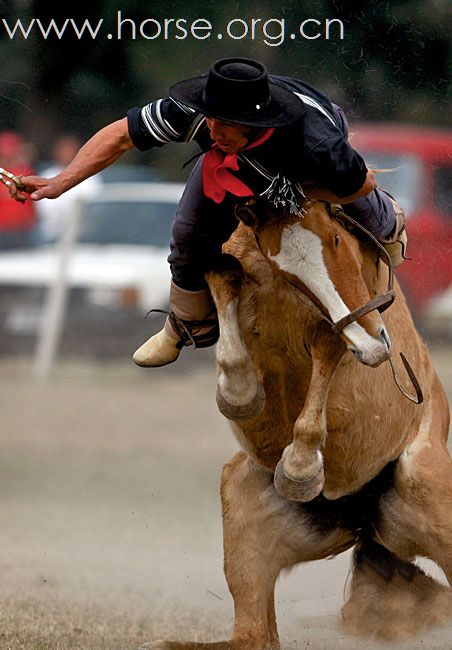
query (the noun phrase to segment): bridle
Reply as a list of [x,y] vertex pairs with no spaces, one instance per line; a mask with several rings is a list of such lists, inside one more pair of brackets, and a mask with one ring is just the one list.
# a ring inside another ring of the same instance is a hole
[[381,313],[387,309],[394,301],[396,295],[393,288],[394,278],[393,267],[391,258],[384,246],[380,243],[374,235],[364,227],[343,211],[342,207],[333,205],[330,211],[331,215],[337,220],[346,222],[366,235],[375,245],[380,255],[385,257],[388,268],[388,287],[385,293],[373,298],[363,305],[354,310],[339,320],[335,322],[330,321],[333,332],[339,334],[348,325],[355,322],[360,318],[377,309]]
[[[381,313],[387,309],[393,302],[396,294],[393,288],[394,276],[392,260],[388,252],[372,233],[344,212],[341,206],[332,205],[331,208],[331,213],[334,218],[350,223],[355,228],[362,232],[373,242],[377,249],[386,259],[388,270],[388,289],[384,294],[377,296],[336,322],[331,324],[333,332],[339,333],[349,324],[354,322],[363,316],[376,309]],[[401,360],[417,395],[414,397],[407,392],[401,384],[397,374],[391,357],[388,358],[394,380],[398,388],[404,396],[415,404],[419,404],[423,402],[423,392],[415,374],[404,354],[400,352]]]
[[[335,322],[319,308],[317,304],[293,282],[284,275],[285,281],[295,288],[299,299],[309,309],[322,319],[328,323],[335,334],[340,334],[346,327],[376,309],[381,313],[387,309],[394,301],[397,292],[393,289],[394,277],[393,266],[391,258],[385,247],[381,244],[373,234],[343,211],[341,205],[328,204],[330,216],[340,222],[344,222],[344,228],[347,224],[354,229],[361,231],[377,248],[379,255],[385,258],[388,268],[388,287],[384,293],[371,299],[363,305],[345,315],[344,317]],[[388,358],[395,383],[404,396],[414,403],[419,404],[423,402],[423,394],[419,383],[409,363],[404,354],[400,353],[401,360],[417,395],[414,397],[405,390],[398,377],[391,357]],[[263,250],[255,226],[255,209],[252,201],[236,206],[235,211],[236,215],[244,224],[252,227],[257,245],[264,258],[268,261],[268,257]]]

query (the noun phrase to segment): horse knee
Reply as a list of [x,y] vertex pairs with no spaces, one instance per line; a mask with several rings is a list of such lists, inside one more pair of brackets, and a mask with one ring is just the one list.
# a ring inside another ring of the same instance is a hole
[[[238,452],[228,464],[224,465],[221,482],[221,497],[225,532],[241,530],[243,534],[246,530],[254,529],[263,526],[263,510],[260,506],[262,494],[272,484],[272,476],[271,472],[259,466],[244,452]],[[244,538],[239,536],[238,541]]]

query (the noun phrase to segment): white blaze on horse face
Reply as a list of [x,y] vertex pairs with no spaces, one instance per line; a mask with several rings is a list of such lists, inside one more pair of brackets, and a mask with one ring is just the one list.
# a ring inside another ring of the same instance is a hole
[[[276,256],[267,255],[281,270],[290,273],[301,280],[304,285],[312,292],[328,312],[332,321],[336,322],[350,313],[350,309],[345,304],[330,278],[322,253],[323,248],[321,239],[313,232],[305,228],[299,223],[294,223],[285,227],[282,233],[280,251]],[[371,337],[359,323],[355,322],[344,328],[343,332],[351,344],[349,348],[359,353],[359,357],[362,362],[369,365],[376,365],[387,358],[389,352],[388,347],[382,340]]]

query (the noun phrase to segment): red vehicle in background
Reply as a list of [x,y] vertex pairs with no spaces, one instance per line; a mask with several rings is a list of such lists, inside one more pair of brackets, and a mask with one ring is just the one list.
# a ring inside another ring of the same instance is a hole
[[[35,207],[29,197],[23,204],[12,200],[6,187],[1,184],[0,191],[0,251],[18,248],[27,248],[33,245],[33,232],[36,225],[36,216]],[[0,165],[17,176],[34,174],[30,163],[28,146],[22,136],[12,131],[2,131],[0,135]]]
[[395,272],[404,290],[414,316],[421,320],[428,310],[430,301],[447,289],[452,283],[452,131],[393,124],[354,123],[350,129],[350,139],[354,146],[364,157],[369,167],[373,169],[392,170],[376,174],[379,185],[393,195],[405,210],[407,218],[408,248],[407,255],[413,259],[405,261]]

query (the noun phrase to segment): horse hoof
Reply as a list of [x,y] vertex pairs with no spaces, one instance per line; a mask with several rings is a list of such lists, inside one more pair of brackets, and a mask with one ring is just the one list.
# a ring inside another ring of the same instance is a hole
[[324,474],[323,463],[315,469],[315,472],[310,476],[303,477],[302,479],[296,479],[287,474],[284,468],[282,459],[277,464],[274,476],[274,485],[277,492],[280,496],[288,500],[298,502],[309,502],[319,495],[322,490],[324,483]]
[[218,389],[217,387],[216,400],[218,408],[222,414],[228,419],[233,421],[248,420],[260,414],[265,405],[266,398],[265,391],[261,383],[257,382],[257,390],[253,399],[245,405],[234,405],[226,401],[222,395],[218,386]]

